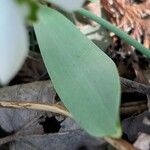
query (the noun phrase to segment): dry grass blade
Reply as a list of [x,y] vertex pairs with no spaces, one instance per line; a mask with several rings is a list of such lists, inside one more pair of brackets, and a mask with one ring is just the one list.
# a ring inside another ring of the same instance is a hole
[[10,108],[25,109],[31,109],[35,110],[48,111],[55,113],[57,113],[68,117],[72,117],[72,115],[63,107],[59,105],[55,104],[46,104],[38,103],[28,102],[24,102],[8,101],[0,101],[0,107],[3,108]]
[[104,138],[105,140],[106,141],[118,150],[138,150],[131,145],[131,144],[126,141],[122,139],[115,139],[106,137]]

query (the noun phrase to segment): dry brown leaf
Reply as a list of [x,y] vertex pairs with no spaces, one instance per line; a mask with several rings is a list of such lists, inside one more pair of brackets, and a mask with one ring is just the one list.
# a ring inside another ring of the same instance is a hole
[[143,43],[146,48],[150,48],[150,18],[150,1],[148,0],[143,0],[139,3],[135,2],[135,0],[101,0],[101,2],[108,16],[110,21],[114,24],[123,29],[125,32],[130,33],[131,36],[140,42]]

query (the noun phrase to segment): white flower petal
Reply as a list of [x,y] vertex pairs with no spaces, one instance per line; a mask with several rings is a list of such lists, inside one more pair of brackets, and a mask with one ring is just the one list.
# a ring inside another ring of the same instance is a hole
[[22,65],[27,55],[28,51],[28,39],[27,32],[25,26],[25,17],[21,11],[18,4],[14,1],[16,0],[0,0],[0,84],[7,84],[15,75],[18,72]]
[[47,0],[53,3],[66,10],[70,12],[73,11],[77,10],[82,6],[85,1],[86,0]]

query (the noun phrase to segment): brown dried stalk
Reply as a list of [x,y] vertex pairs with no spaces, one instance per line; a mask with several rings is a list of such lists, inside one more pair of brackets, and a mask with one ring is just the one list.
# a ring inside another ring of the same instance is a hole
[[55,104],[46,104],[31,102],[25,102],[9,101],[0,101],[0,107],[3,108],[10,108],[25,109],[39,110],[42,111],[49,111],[51,112],[60,114],[68,117],[72,117],[72,115],[67,111],[65,107]]

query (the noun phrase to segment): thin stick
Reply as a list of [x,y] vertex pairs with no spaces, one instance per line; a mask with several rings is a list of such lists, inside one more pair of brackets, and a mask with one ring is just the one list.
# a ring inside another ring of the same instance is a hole
[[131,145],[131,144],[126,141],[122,139],[117,139],[106,137],[104,138],[106,142],[107,142],[117,149],[118,150],[138,150]]
[[149,94],[150,96],[150,86],[148,85],[143,84],[130,80],[124,78],[120,78],[122,87],[123,89],[123,91],[127,91],[138,92],[144,94]]
[[0,101],[0,107],[3,108],[10,108],[25,109],[31,109],[35,110],[48,111],[55,113],[57,113],[61,115],[63,115],[67,117],[71,117],[72,119],[72,115],[62,106],[55,104],[46,104],[38,103],[28,102],[24,102],[8,101]]

